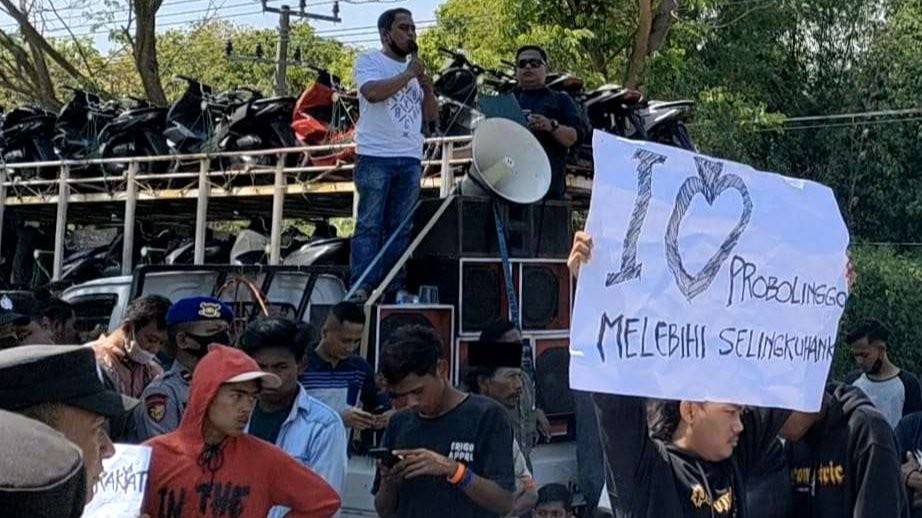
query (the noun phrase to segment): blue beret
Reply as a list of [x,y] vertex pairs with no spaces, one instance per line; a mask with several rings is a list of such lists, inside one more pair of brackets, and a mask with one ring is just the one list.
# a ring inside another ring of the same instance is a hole
[[232,310],[229,306],[218,299],[213,297],[190,297],[181,299],[172,305],[167,315],[166,320],[168,326],[192,322],[218,320],[223,320],[229,323],[234,319],[234,314]]

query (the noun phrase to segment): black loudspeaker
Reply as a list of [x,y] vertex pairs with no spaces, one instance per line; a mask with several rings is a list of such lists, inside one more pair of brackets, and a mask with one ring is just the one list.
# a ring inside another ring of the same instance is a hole
[[[491,259],[436,260],[430,259],[412,261],[408,271],[408,284],[412,291],[418,290],[421,285],[432,285],[438,288],[441,303],[455,305],[459,316],[458,334],[469,335],[478,333],[495,320],[502,318],[511,318],[501,260]],[[569,329],[572,303],[572,285],[570,273],[563,260],[527,261],[512,259],[511,263],[514,289],[519,303],[522,332],[565,331]]]
[[564,331],[569,329],[570,325],[571,301],[571,275],[565,263],[536,262],[528,262],[521,265],[522,270],[521,311],[521,327],[524,332],[533,331]]
[[378,371],[378,352],[398,328],[408,325],[418,325],[432,329],[441,337],[443,348],[442,357],[449,362],[449,372],[454,372],[455,350],[454,334],[455,322],[455,308],[450,305],[379,305],[377,309],[377,327],[374,334],[376,345],[373,349],[373,363]]
[[573,415],[575,411],[575,401],[569,385],[569,339],[537,339],[535,343],[536,401],[537,406],[543,409],[549,417],[567,417]]
[[[458,196],[452,203],[414,253],[414,258],[475,258],[496,257],[500,255],[492,203],[488,198],[463,197]],[[570,228],[570,204],[558,201],[549,201],[526,205],[504,203],[500,205],[506,232],[506,239],[510,257],[517,258],[564,258],[568,256],[571,243]],[[435,214],[443,200],[439,199],[424,200],[416,215],[415,226],[418,232]]]

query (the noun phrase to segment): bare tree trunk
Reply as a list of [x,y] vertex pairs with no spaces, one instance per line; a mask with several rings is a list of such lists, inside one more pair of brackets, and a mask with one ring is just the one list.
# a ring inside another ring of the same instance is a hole
[[160,77],[160,67],[157,59],[156,38],[156,15],[164,0],[132,0],[134,10],[136,15],[135,30],[133,41],[133,52],[135,63],[137,69],[147,96],[152,104],[160,106],[167,106],[167,101]]
[[638,0],[638,21],[624,82],[626,87],[636,89],[643,83],[644,74],[646,67],[646,62],[650,52],[650,36],[652,28],[653,20],[651,0]]
[[675,13],[680,8],[680,0],[662,0],[657,10],[657,14],[653,20],[651,30],[649,41],[649,53],[651,54],[661,48],[665,41],[669,31],[674,21]]
[[64,57],[55,49],[50,44],[34,27],[24,12],[22,11],[9,0],[0,0],[0,5],[18,24],[22,32],[25,39],[33,50],[34,55],[43,55],[48,57],[81,84],[90,84],[91,82]]
[[48,108],[58,108],[60,104],[57,98],[44,55],[35,43],[29,41],[30,52],[35,72],[35,77],[36,85],[38,89],[37,93],[42,105]]

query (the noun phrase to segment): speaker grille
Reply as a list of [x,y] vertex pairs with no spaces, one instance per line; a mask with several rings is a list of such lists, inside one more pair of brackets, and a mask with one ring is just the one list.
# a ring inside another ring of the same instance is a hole
[[489,264],[465,264],[463,274],[464,284],[462,302],[462,331],[467,332],[478,332],[495,320],[505,315],[504,298],[502,293],[504,286],[499,263]]
[[522,311],[523,324],[526,329],[543,329],[548,327],[558,316],[560,309],[560,285],[555,271],[547,266],[540,266],[526,265],[523,274],[523,298],[525,302]]
[[569,387],[569,350],[565,347],[552,347],[540,354],[536,361],[536,398],[538,407],[543,409],[547,415],[569,414],[573,412],[575,407],[574,399]]

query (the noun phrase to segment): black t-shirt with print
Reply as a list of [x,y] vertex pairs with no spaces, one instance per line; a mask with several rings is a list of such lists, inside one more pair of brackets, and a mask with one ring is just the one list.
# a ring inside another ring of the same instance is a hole
[[[477,475],[492,481],[508,491],[514,491],[515,485],[512,452],[513,434],[504,410],[498,403],[479,395],[469,395],[462,403],[444,415],[432,419],[421,417],[414,411],[400,411],[391,418],[382,444],[390,450],[423,448],[464,463]],[[499,516],[479,506],[459,489],[450,485],[444,477],[423,476],[403,481],[399,487],[396,518],[493,518]]]

